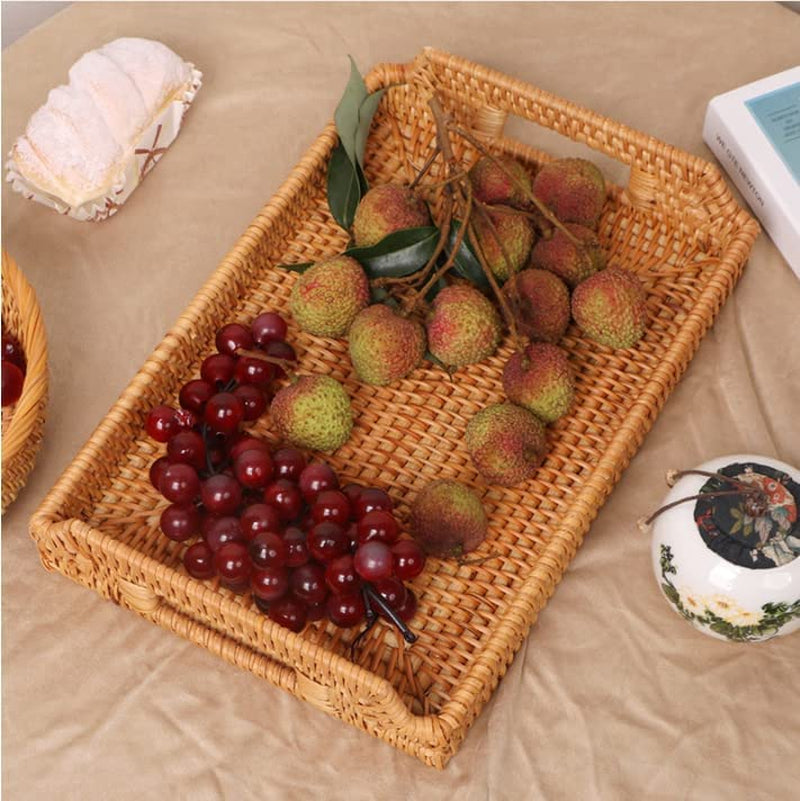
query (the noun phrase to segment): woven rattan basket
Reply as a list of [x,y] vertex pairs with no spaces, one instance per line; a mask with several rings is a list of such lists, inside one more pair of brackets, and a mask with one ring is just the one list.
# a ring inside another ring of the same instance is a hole
[[2,256],[2,314],[3,328],[18,340],[26,355],[27,369],[22,394],[15,405],[3,409],[2,426],[2,513],[7,509],[25,483],[34,464],[42,440],[47,400],[48,384],[46,335],[42,316],[35,293],[13,258],[3,251]]
[[[637,348],[615,352],[584,340],[573,325],[563,341],[577,376],[577,401],[572,413],[551,428],[549,455],[534,480],[512,490],[482,485],[463,445],[464,426],[477,409],[502,399],[501,370],[511,351],[508,342],[488,362],[459,371],[451,381],[441,370],[425,366],[394,386],[379,388],[359,384],[352,373],[345,342],[316,338],[289,328],[304,370],[330,374],[345,383],[357,415],[353,436],[330,460],[342,478],[388,489],[405,519],[408,498],[432,478],[455,477],[479,489],[490,516],[490,537],[474,555],[488,559],[467,564],[432,559],[413,585],[421,603],[413,625],[420,639],[410,648],[381,622],[351,660],[348,647],[356,633],[316,623],[297,635],[272,623],[256,610],[250,598],[189,577],[180,565],[183,547],[158,533],[161,502],[148,483],[148,467],[159,452],[143,431],[146,414],[156,403],[174,403],[181,384],[197,374],[202,359],[214,350],[214,331],[229,320],[250,320],[263,309],[285,310],[295,275],[276,268],[278,263],[316,260],[342,251],[348,240],[331,218],[326,203],[326,166],[336,139],[333,125],[328,126],[272,200],[266,205],[128,387],[38,510],[31,525],[44,564],[206,649],[438,768],[446,763],[489,698],[565,570],[597,512],[637,449],[739,276],[759,227],[737,206],[715,166],[622,125],[501,74],[430,48],[408,65],[378,65],[366,78],[369,89],[390,86],[374,120],[367,148],[367,176],[373,184],[411,176],[409,164],[423,164],[435,136],[427,104],[431,89],[460,124],[480,129],[498,152],[510,152],[534,167],[549,156],[501,136],[504,120],[510,113],[585,144],[631,168],[628,187],[612,189],[599,230],[611,262],[636,271],[647,287],[650,324]],[[254,430],[270,439],[268,417]],[[476,156],[462,144],[457,152],[467,160]]]

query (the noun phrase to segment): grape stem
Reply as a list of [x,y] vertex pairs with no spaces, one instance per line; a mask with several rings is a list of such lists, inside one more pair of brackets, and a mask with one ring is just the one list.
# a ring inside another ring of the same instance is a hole
[[378,616],[373,608],[369,597],[366,592],[363,586],[361,592],[365,608],[366,626],[357,636],[350,645],[351,660],[359,642],[363,639],[374,626],[377,621]]
[[366,583],[363,588],[364,595],[371,602],[375,603],[386,615],[399,630],[407,643],[412,644],[418,639],[416,634],[413,633],[395,611],[375,589],[371,584]]

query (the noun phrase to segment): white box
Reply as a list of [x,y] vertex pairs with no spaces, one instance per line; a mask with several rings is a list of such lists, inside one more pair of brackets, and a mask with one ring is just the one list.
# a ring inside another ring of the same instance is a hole
[[712,98],[707,109],[703,130],[703,137],[795,273],[800,279],[800,65]]

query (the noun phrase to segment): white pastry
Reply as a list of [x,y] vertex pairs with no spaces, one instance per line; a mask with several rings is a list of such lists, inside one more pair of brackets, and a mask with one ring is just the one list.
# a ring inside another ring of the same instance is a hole
[[[69,85],[57,87],[50,92],[46,103],[31,116],[24,134],[17,139],[10,153],[9,171],[26,192],[49,194],[72,210],[92,201],[119,196],[125,183],[140,177],[132,167],[141,138],[171,103],[192,95],[199,87],[200,73],[160,42],[136,38],[121,38],[83,55],[69,70]],[[159,145],[169,145],[162,139]]]

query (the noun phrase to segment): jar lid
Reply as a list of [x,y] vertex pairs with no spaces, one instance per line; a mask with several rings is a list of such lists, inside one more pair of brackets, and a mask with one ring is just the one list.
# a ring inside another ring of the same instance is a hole
[[[775,468],[752,461],[732,463],[719,468],[717,472],[729,479],[718,477],[709,478],[702,487],[694,511],[694,518],[700,534],[708,548],[730,563],[752,569],[766,569],[786,565],[800,556],[800,523],[797,518],[800,505],[800,485],[788,474]],[[762,492],[747,492],[752,487]]]

